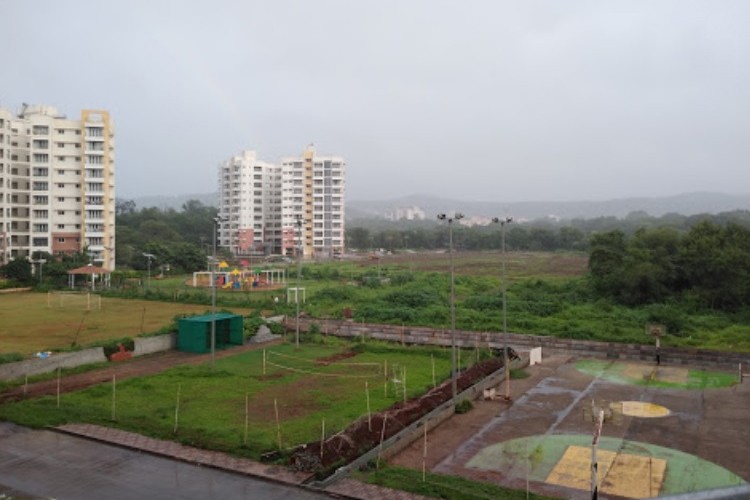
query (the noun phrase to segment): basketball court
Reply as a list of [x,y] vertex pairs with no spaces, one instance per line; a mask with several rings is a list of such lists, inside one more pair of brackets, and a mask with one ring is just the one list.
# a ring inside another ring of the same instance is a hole
[[[498,410],[453,450],[445,450],[431,467],[433,472],[448,473],[523,489],[528,485],[532,491],[567,498],[590,498],[592,446],[595,416],[601,413],[604,419],[597,448],[597,483],[601,497],[647,498],[743,484],[750,478],[750,462],[746,458],[750,443],[750,434],[745,431],[750,410],[750,383],[736,384],[737,374],[702,370],[698,367],[674,366],[601,360],[575,359],[569,355],[557,354],[543,359],[543,364],[527,368],[530,378],[516,382],[512,405],[497,401],[479,402],[485,409],[492,404]],[[438,427],[432,440],[440,440]]]

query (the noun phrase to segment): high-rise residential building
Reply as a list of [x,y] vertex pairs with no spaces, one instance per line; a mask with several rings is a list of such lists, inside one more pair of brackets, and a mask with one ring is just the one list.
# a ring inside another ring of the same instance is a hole
[[45,252],[55,255],[86,251],[94,264],[113,271],[115,264],[115,187],[114,130],[108,111],[82,110],[80,120],[68,119],[51,106],[23,105],[17,115],[6,109],[0,108],[0,265],[16,257],[34,258],[34,252]]
[[219,165],[219,215],[225,220],[219,227],[219,245],[229,249],[236,255],[264,255],[281,253],[281,170],[278,166],[258,159],[255,151],[244,151]]
[[[332,257],[343,254],[345,246],[344,206],[346,165],[343,158],[334,156],[318,156],[313,146],[308,146],[300,157],[286,158],[282,159],[282,225],[284,232],[282,245],[285,254],[293,254],[295,245],[301,245],[303,257]],[[301,244],[299,240],[301,231]]]
[[300,157],[284,158],[280,167],[257,159],[255,152],[247,151],[224,162],[219,167],[219,214],[227,221],[220,224],[219,244],[238,256],[279,254],[292,256],[301,251],[305,258],[323,258],[337,256],[344,252],[344,230],[345,161],[339,156],[316,156],[314,148],[308,147]]

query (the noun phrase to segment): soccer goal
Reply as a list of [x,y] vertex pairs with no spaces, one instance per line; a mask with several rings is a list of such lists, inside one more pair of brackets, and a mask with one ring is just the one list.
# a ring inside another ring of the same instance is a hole
[[101,296],[93,294],[89,292],[61,291],[49,291],[47,295],[47,304],[48,308],[70,308],[90,310],[101,310]]

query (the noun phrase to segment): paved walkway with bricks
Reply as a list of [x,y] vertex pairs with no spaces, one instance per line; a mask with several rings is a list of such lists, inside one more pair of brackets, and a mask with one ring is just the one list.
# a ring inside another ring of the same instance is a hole
[[[90,424],[67,424],[56,427],[58,431],[77,436],[186,462],[291,485],[301,486],[313,474],[291,471],[282,466],[265,464],[245,458],[234,457],[226,453],[201,449],[180,444],[175,442],[147,437],[136,433]],[[329,487],[324,491],[336,496],[365,500],[393,499],[398,500],[428,500],[426,497],[364,483],[352,479],[346,478]]]

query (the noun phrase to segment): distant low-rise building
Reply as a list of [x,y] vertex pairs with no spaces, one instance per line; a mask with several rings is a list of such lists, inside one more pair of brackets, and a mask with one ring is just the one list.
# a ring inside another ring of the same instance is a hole
[[425,220],[425,212],[420,208],[416,206],[411,207],[400,207],[386,213],[386,218],[393,221],[402,220]]

